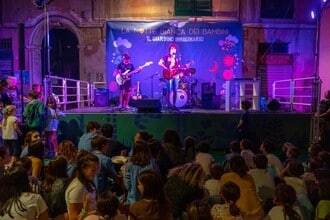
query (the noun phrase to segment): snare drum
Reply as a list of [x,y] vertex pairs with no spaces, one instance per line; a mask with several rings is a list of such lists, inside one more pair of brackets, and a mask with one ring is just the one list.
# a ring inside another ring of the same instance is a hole
[[[185,106],[187,104],[188,100],[188,94],[185,90],[179,89],[176,92],[177,94],[175,106],[179,108]],[[170,97],[169,101],[172,106],[174,105],[173,100],[173,92],[175,91],[172,91],[169,93]]]

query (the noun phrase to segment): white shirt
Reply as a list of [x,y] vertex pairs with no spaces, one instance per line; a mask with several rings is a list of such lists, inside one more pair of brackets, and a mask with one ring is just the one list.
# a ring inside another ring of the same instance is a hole
[[15,206],[11,207],[11,214],[14,218],[10,218],[8,214],[4,215],[5,216],[0,216],[0,220],[16,219],[14,220],[23,219],[34,220],[41,214],[46,211],[48,207],[47,206],[44,200],[41,196],[41,195],[33,193],[22,193],[19,199],[27,210],[22,212],[18,210],[17,204],[17,202]]
[[[274,206],[269,212],[267,215],[264,219],[265,220],[285,220],[283,212],[283,207],[281,206]],[[293,210],[295,210],[299,215],[301,219],[304,219],[300,210],[298,206],[293,206]],[[286,215],[286,219],[289,219],[288,215],[287,217]]]
[[259,169],[255,168],[257,169],[252,169],[249,171],[248,172],[252,177],[255,183],[257,195],[263,202],[267,200],[268,199],[273,198],[275,194],[275,185],[274,180],[271,176],[267,170],[263,169]]
[[68,187],[65,192],[65,199],[67,204],[67,208],[69,208],[69,204],[72,203],[83,203],[84,197],[88,194],[90,194],[90,201],[87,212],[91,211],[96,210],[96,191],[95,189],[93,193],[88,192],[84,185],[80,182],[78,178],[74,178]]
[[268,166],[270,166],[274,168],[276,172],[276,176],[278,176],[282,170],[283,168],[282,164],[278,157],[273,154],[267,154],[266,156],[268,160]]
[[195,158],[195,162],[200,163],[203,169],[206,174],[206,175],[210,175],[210,171],[211,165],[214,161],[214,159],[210,154],[206,153],[199,152],[196,156]]
[[17,120],[17,117],[15,116],[8,116],[7,121],[7,123],[5,127],[4,125],[4,121],[5,119],[2,120],[2,138],[8,140],[18,140],[18,135],[14,128],[14,124]]

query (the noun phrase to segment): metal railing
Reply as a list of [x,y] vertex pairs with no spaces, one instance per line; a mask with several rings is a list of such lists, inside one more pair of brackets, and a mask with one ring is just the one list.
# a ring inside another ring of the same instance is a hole
[[282,106],[284,108],[291,111],[314,112],[317,106],[316,99],[319,99],[317,92],[319,89],[320,84],[320,80],[314,77],[307,77],[305,78],[301,78],[282,80],[274,81],[272,91],[272,98],[277,100]]
[[50,76],[44,79],[44,83],[45,91],[51,91],[52,95],[58,99],[58,104],[62,106],[63,110],[71,109],[76,108],[80,108],[86,106],[91,106],[91,94],[90,83],[86,81],[77,80],[73,79],[65,78],[54,76]]

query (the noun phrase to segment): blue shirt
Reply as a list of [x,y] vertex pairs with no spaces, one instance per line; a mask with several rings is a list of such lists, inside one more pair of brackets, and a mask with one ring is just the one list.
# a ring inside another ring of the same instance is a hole
[[155,159],[151,159],[149,164],[143,167],[136,165],[129,161],[126,165],[126,169],[124,179],[125,186],[128,192],[127,197],[127,201],[125,202],[131,205],[131,204],[140,199],[141,199],[141,195],[139,192],[137,187],[138,183],[137,177],[142,171],[149,170],[159,170],[158,167],[157,162]]
[[93,151],[92,150],[91,143],[92,138],[97,135],[93,133],[88,132],[90,133],[85,133],[80,137],[78,145],[78,150],[85,150],[89,152]]
[[100,166],[100,170],[98,174],[95,178],[95,185],[96,183],[97,192],[100,193],[105,191],[109,189],[110,183],[109,178],[113,178],[113,179],[117,177],[117,173],[114,168],[114,166],[110,158],[102,153],[101,151],[97,150],[93,150],[92,153],[98,157]]

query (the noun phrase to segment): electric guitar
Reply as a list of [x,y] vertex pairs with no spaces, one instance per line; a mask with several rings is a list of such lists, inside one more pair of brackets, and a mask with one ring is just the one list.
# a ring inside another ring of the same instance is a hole
[[129,76],[132,74],[137,73],[143,69],[143,68],[152,64],[154,63],[151,61],[147,62],[144,65],[140,66],[136,69],[132,71],[128,70],[126,70],[126,71],[122,73],[118,73],[116,76],[116,81],[118,85],[123,85],[126,81],[130,79]]
[[169,80],[175,77],[176,75],[181,73],[182,72],[186,71],[190,66],[191,65],[195,62],[193,61],[191,61],[187,63],[181,67],[179,66],[180,67],[175,67],[171,69],[164,69],[163,71],[163,75],[165,79]]

